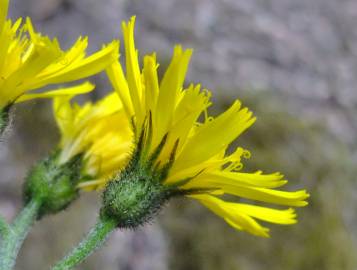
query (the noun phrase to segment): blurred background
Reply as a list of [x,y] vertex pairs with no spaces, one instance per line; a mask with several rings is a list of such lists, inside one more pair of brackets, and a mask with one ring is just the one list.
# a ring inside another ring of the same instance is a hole
[[[246,162],[245,170],[261,169],[267,172],[282,171],[290,181],[288,188],[307,188],[312,196],[308,207],[298,210],[300,223],[292,227],[272,226],[271,239],[263,239],[236,231],[197,203],[186,200],[171,201],[154,222],[136,231],[117,231],[103,248],[77,269],[95,270],[99,269],[112,270],[217,270],[255,270],[259,269],[290,270],[353,270],[357,269],[357,143],[357,0],[164,0],[10,0],[10,18],[31,16],[38,30],[52,37],[57,36],[65,49],[80,35],[89,35],[90,53],[114,38],[121,37],[120,22],[137,14],[136,41],[141,54],[156,51],[162,68],[167,66],[174,44],[181,43],[185,47],[194,47],[194,53],[187,81],[199,83],[212,91],[215,104],[211,110],[212,114],[224,111],[237,97],[254,112],[259,120],[236,142],[252,151],[252,158]],[[50,101],[36,101],[17,106],[15,120],[5,141],[0,144],[0,211],[9,220],[14,217],[21,206],[21,190],[22,180],[30,166],[43,157],[53,148],[59,137],[53,121]],[[95,220],[100,202],[99,193],[84,194],[67,210],[58,215],[45,218],[32,230],[21,251],[16,270],[45,270],[82,237]],[[92,79],[99,86],[90,98],[95,99],[108,92],[110,88],[103,74]]]

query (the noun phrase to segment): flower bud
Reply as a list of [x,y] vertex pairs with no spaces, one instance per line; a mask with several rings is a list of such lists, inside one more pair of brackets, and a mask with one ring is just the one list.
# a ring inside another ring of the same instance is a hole
[[31,199],[35,198],[39,199],[42,203],[39,213],[39,217],[49,214],[53,214],[65,209],[73,201],[78,197],[77,185],[81,177],[82,159],[82,155],[78,155],[74,157],[69,161],[63,164],[59,164],[57,160],[58,152],[57,152],[36,164],[30,171],[26,179],[24,187],[24,199],[25,203],[29,202]]
[[117,179],[110,181],[107,186],[103,194],[103,206],[101,210],[101,217],[106,218],[110,217],[116,219],[119,228],[135,228],[151,220],[171,197],[179,195],[180,191],[174,187],[170,186],[166,186],[156,179],[155,176],[142,170],[138,169],[131,171],[127,170],[117,176]]

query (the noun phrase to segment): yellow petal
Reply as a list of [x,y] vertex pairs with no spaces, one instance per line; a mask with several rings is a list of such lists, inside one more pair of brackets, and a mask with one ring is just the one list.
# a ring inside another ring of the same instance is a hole
[[211,182],[215,182],[218,184],[229,184],[234,185],[234,184],[250,186],[255,187],[274,188],[279,187],[286,184],[288,181],[283,179],[284,176],[278,173],[266,175],[261,174],[261,172],[251,173],[234,172],[220,171],[213,171],[202,175],[197,181],[198,183],[201,178],[203,183],[206,181],[203,179],[208,179],[207,181]]
[[140,69],[138,61],[138,53],[135,47],[134,36],[135,16],[133,16],[128,23],[123,22],[122,26],[124,38],[125,51],[126,61],[126,72],[128,85],[130,90],[130,94],[134,110],[135,110],[135,120],[137,121],[137,125],[139,128],[142,124],[145,116],[144,114],[142,100],[143,92],[141,78]]
[[251,199],[264,202],[290,206],[301,207],[305,206],[308,204],[305,200],[310,196],[305,190],[294,191],[290,191],[292,192],[286,191],[276,190],[264,188],[250,187],[234,185],[224,185],[222,188],[226,194],[232,194],[244,198]]
[[51,76],[55,76],[69,66],[74,66],[75,64],[80,62],[85,56],[85,51],[87,47],[88,43],[88,39],[86,36],[85,38],[79,37],[78,39],[72,47],[66,52],[61,53],[60,57],[53,63],[41,72],[42,73],[37,76],[37,79],[42,79],[46,78],[47,79],[51,77]]
[[143,74],[145,82],[145,101],[146,113],[149,111],[155,113],[157,112],[153,112],[155,108],[159,92],[159,86],[157,73],[157,69],[158,65],[156,62],[156,56],[154,53],[153,55],[147,56],[144,57],[144,63]]
[[39,81],[29,86],[32,88],[38,88],[44,85],[71,81],[76,80],[90,76],[99,72],[104,69],[108,66],[117,58],[118,52],[118,43],[115,41],[103,48],[103,49],[80,61],[76,61],[71,64],[66,65],[66,62],[63,62],[64,68],[58,72],[51,71],[51,66],[47,67],[50,71],[46,70],[44,71],[44,75],[40,74],[35,78]]
[[93,90],[94,90],[95,86],[89,82],[84,82],[83,84],[77,85],[72,87],[62,88],[54,90],[46,90],[46,92],[42,93],[26,94],[19,97],[16,101],[16,103],[18,103],[26,101],[33,99],[42,98],[52,98],[60,96],[65,96],[82,94],[87,93]]
[[209,121],[201,126],[194,135],[187,143],[181,153],[178,157],[172,169],[174,173],[183,169],[200,163],[210,158],[226,148],[233,140],[237,138],[240,134],[254,123],[255,119],[252,115],[246,108],[242,109],[240,108],[240,104],[237,100],[227,111],[211,121]]
[[4,23],[5,23],[8,11],[9,0],[0,0],[0,32],[2,31]]
[[277,224],[288,225],[297,223],[296,219],[296,215],[295,210],[291,208],[283,210],[273,209],[270,208],[253,205],[237,203],[232,203],[232,208],[239,212],[264,221]]
[[107,74],[114,89],[119,96],[123,104],[126,113],[129,120],[133,116],[134,112],[134,110],[130,95],[130,91],[126,80],[121,66],[119,62],[118,61],[114,61],[106,70]]
[[[179,154],[187,139],[190,133],[195,127],[198,118],[207,108],[210,104],[209,99],[210,95],[206,92],[200,91],[200,85],[190,85],[188,89],[184,90],[181,99],[175,110],[173,119],[171,125],[168,139],[162,152],[159,159],[164,163],[169,157],[176,141],[179,140],[179,144],[177,149],[177,153]],[[159,135],[155,131],[154,136],[153,145],[156,146],[161,138],[157,136]],[[154,124],[154,129],[156,130]]]
[[282,191],[266,187],[271,185],[271,187],[278,186],[285,183],[286,181],[280,182],[283,176],[279,174],[261,175],[260,172],[253,174],[233,172],[228,174],[224,172],[213,171],[207,173],[203,172],[181,188],[186,189],[203,189],[205,188],[222,190],[224,193],[238,196],[242,198],[250,199],[268,203],[273,203],[275,204],[299,207],[307,205],[306,199],[309,197],[305,190],[293,191]]
[[181,91],[185,77],[192,52],[192,50],[187,50],[183,51],[181,46],[176,46],[174,50],[173,56],[170,64],[164,75],[163,79],[160,85],[160,90],[158,98],[157,105],[156,113],[153,117],[153,119],[156,124],[156,133],[159,139],[160,140],[168,130],[170,124],[173,120],[173,114],[177,104],[180,91]]
[[213,196],[209,195],[196,195],[192,196],[189,196],[200,201],[204,205],[216,214],[221,217],[225,219],[228,224],[239,230],[243,230],[255,235],[263,237],[269,237],[269,229],[262,226],[251,217],[247,214],[238,210],[240,209],[235,208],[234,203],[228,203],[221,200]]

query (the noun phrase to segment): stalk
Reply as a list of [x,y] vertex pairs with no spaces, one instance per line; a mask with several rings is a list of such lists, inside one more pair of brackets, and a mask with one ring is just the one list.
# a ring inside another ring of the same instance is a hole
[[106,240],[112,231],[117,227],[117,223],[114,219],[106,218],[99,218],[97,222],[93,228],[89,232],[77,247],[76,247],[64,258],[55,264],[52,270],[67,270],[72,269],[78,265],[82,262],[88,257],[96,250],[103,245]]
[[3,235],[0,248],[0,270],[10,270],[14,267],[18,253],[29,231],[36,219],[41,205],[41,200],[33,199],[25,206],[17,217],[11,225],[6,225],[8,224],[2,222],[1,228],[2,228]]

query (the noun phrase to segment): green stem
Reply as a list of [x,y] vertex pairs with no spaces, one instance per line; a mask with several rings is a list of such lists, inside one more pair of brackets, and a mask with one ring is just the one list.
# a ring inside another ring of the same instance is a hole
[[107,238],[112,231],[116,228],[117,224],[115,220],[109,218],[105,219],[100,217],[96,224],[90,231],[78,246],[71,251],[67,256],[60,261],[56,263],[52,270],[68,270],[73,268],[78,265],[82,262],[104,243]]
[[10,270],[14,267],[16,260],[17,255],[21,247],[23,242],[35,220],[36,220],[41,203],[40,200],[36,200],[34,199],[27,204],[20,213],[15,220],[11,226],[7,226],[7,232],[8,233],[4,234],[0,249],[0,270]]
[[8,223],[6,221],[1,215],[0,218],[0,237],[3,238],[7,235],[8,235],[9,231],[10,231],[10,227]]

